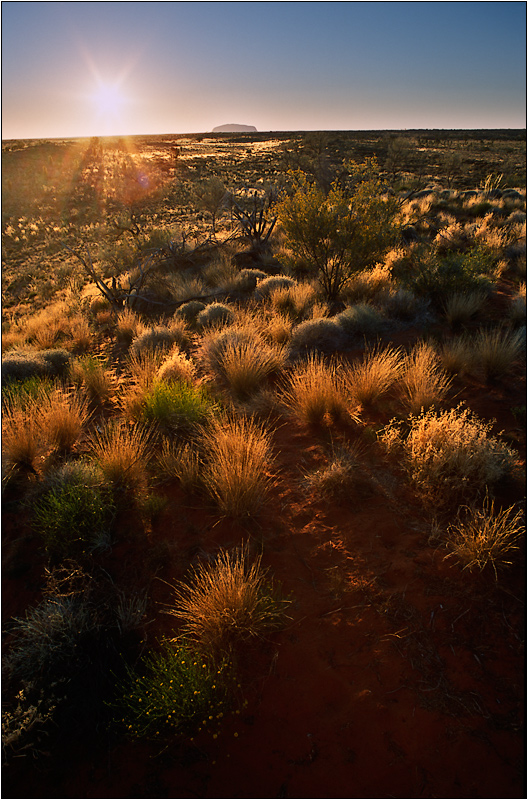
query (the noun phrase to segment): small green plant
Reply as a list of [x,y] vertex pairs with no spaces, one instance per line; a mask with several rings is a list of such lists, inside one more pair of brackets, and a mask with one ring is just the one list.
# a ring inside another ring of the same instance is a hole
[[102,487],[71,483],[67,483],[60,487],[52,489],[36,502],[33,511],[33,522],[36,530],[42,535],[47,554],[54,558],[72,557],[85,551],[91,552],[98,549],[108,547],[111,539],[110,532],[115,510],[110,493]]
[[525,532],[525,527],[522,523],[523,516],[520,510],[516,512],[514,506],[495,512],[494,501],[487,501],[483,508],[466,508],[459,512],[458,519],[447,528],[447,544],[453,557],[466,569],[471,571],[475,569],[482,571],[489,565],[493,568],[496,581],[498,578],[497,569],[512,564],[508,558],[512,551],[519,549],[520,540]]
[[247,545],[232,552],[222,550],[213,562],[202,563],[192,571],[188,581],[179,583],[174,589],[173,603],[167,612],[184,622],[184,634],[194,641],[202,652],[214,654],[217,659],[226,653],[233,656],[241,644],[260,636],[282,625],[287,602],[278,597],[261,564],[261,557],[257,556],[250,564]]
[[164,427],[181,428],[186,428],[198,425],[202,423],[216,411],[217,405],[211,398],[205,388],[185,381],[175,380],[156,380],[144,393],[141,406],[141,419],[147,423],[156,423]]
[[178,737],[191,737],[203,730],[211,731],[215,737],[225,715],[229,712],[231,703],[230,686],[232,682],[230,665],[224,660],[212,664],[190,644],[164,642],[159,652],[152,652],[147,655],[142,664],[128,670],[127,680],[118,688],[119,699],[114,703],[114,721],[132,738],[164,739]]

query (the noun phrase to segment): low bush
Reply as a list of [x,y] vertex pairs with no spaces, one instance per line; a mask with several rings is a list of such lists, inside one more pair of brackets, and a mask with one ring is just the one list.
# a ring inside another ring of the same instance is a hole
[[240,399],[247,398],[261,387],[268,378],[280,372],[285,362],[284,348],[279,345],[267,344],[257,332],[253,332],[249,329],[231,330],[206,339],[202,342],[201,355],[208,370],[228,385],[234,396]]
[[139,356],[147,352],[166,351],[170,349],[174,344],[176,340],[175,334],[167,327],[159,325],[160,326],[154,326],[144,331],[134,338],[130,346],[129,351],[131,356]]
[[334,319],[324,318],[318,318],[305,321],[293,328],[290,343],[290,349],[294,352],[305,352],[309,350],[318,350],[324,352],[334,352],[343,347],[346,339],[342,328]]
[[223,718],[228,712],[232,701],[230,697],[231,671],[227,662],[223,661],[213,664],[202,655],[190,644],[170,644],[165,642],[159,652],[150,652],[140,665],[129,669],[127,679],[118,689],[119,698],[114,704],[114,720],[130,738],[167,739],[177,737],[191,737],[203,730],[212,732],[215,739]]
[[347,336],[358,336],[356,335],[369,336],[376,335],[382,331],[386,323],[382,313],[377,309],[367,303],[361,303],[354,306],[350,306],[336,316],[335,321]]
[[350,498],[359,484],[365,486],[365,477],[361,467],[357,452],[349,448],[338,448],[333,453],[327,464],[320,469],[304,474],[304,486],[310,491],[315,492],[317,496],[338,501]]
[[36,502],[33,511],[33,521],[35,528],[42,536],[47,554],[53,558],[69,558],[83,553],[107,548],[111,541],[111,526],[115,510],[110,493],[101,487],[74,482],[67,482],[61,486],[50,490]]
[[488,501],[483,508],[467,508],[460,511],[456,521],[447,528],[447,543],[452,555],[466,569],[483,571],[489,564],[493,568],[496,580],[498,578],[497,569],[511,564],[509,558],[512,552],[519,549],[520,540],[525,532],[525,525],[522,524],[523,518],[521,511],[516,512],[514,506],[495,512],[493,501]]
[[193,361],[187,357],[183,351],[176,344],[162,363],[157,372],[157,378],[164,381],[175,380],[189,383],[193,382],[196,376],[196,367]]
[[124,424],[110,423],[103,428],[92,433],[90,444],[92,453],[106,480],[118,487],[127,488],[136,488],[144,483],[152,452],[150,433],[140,426],[129,427]]
[[243,268],[238,274],[233,287],[235,291],[247,293],[252,292],[256,289],[258,282],[265,280],[268,277],[266,273],[261,270],[253,268]]
[[525,348],[525,332],[521,330],[513,331],[498,328],[493,330],[480,330],[472,341],[472,345],[474,364],[473,371],[482,376],[488,381],[502,377],[508,373]]
[[184,443],[175,443],[171,440],[164,438],[162,444],[161,450],[157,460],[161,474],[169,479],[174,478],[178,479],[183,490],[189,492],[196,490],[200,485],[201,460],[197,447],[193,444],[188,442]]
[[514,452],[498,439],[490,435],[492,425],[482,421],[468,410],[459,407],[438,413],[432,410],[410,417],[409,430],[406,435],[394,422],[382,431],[381,438],[390,452],[396,450],[403,454],[404,465],[413,482],[423,493],[425,498],[433,500],[437,504],[454,504],[463,500],[471,500],[483,494],[501,479],[511,473],[517,460]]
[[256,289],[256,297],[261,300],[269,297],[274,292],[280,289],[292,289],[297,285],[295,280],[285,275],[277,275],[275,276],[269,276],[258,282]]
[[195,642],[201,652],[213,655],[217,661],[227,653],[232,658],[241,644],[260,636],[280,626],[284,618],[286,601],[279,599],[261,564],[261,557],[257,556],[250,564],[247,547],[243,547],[231,552],[221,551],[214,561],[201,564],[192,570],[190,579],[175,586],[172,604],[168,613],[183,621],[183,633]]
[[111,399],[115,390],[115,385],[114,376],[105,367],[98,358],[88,355],[81,358],[76,359],[71,363],[70,374],[71,380],[77,385],[82,387],[88,398],[94,405],[103,405]]
[[66,452],[71,450],[77,442],[90,415],[88,411],[86,401],[77,395],[68,393],[61,389],[56,389],[53,393],[46,396],[40,406],[40,412],[42,416],[42,425],[51,444],[60,452]]
[[199,329],[204,329],[212,327],[220,328],[230,325],[234,320],[234,312],[228,305],[216,302],[208,305],[201,311],[198,314],[196,318],[197,325]]
[[282,399],[288,409],[302,421],[311,424],[318,424],[335,419],[345,418],[349,412],[346,392],[335,361],[327,362],[319,355],[312,355],[305,361],[295,366],[288,377],[282,393]]
[[22,381],[32,377],[62,377],[66,375],[71,359],[71,354],[64,349],[44,350],[37,351],[29,348],[14,348],[8,351],[2,359],[2,384],[11,381]]
[[428,298],[440,309],[448,295],[478,292],[488,294],[492,284],[491,276],[494,258],[485,248],[477,246],[463,252],[450,252],[442,256],[432,252],[416,253],[410,263],[404,262],[392,265],[393,276],[418,296]]
[[445,301],[443,308],[446,320],[450,326],[455,326],[463,323],[467,323],[475,315],[482,311],[487,299],[487,295],[480,291],[451,294]]
[[174,315],[176,319],[180,319],[185,321],[185,323],[192,327],[195,326],[198,314],[206,308],[206,304],[198,300],[191,300],[181,305],[176,311]]

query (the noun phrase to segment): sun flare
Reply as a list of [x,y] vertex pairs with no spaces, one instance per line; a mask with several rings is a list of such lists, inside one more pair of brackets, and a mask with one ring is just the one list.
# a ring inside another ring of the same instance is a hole
[[101,83],[91,97],[96,122],[102,134],[109,135],[120,133],[124,121],[123,114],[124,109],[128,101],[118,84],[105,83]]

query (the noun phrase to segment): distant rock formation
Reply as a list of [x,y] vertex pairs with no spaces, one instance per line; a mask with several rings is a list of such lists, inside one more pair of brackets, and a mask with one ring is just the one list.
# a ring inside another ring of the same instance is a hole
[[257,132],[256,127],[247,125],[237,124],[225,124],[213,128],[213,133],[232,132]]

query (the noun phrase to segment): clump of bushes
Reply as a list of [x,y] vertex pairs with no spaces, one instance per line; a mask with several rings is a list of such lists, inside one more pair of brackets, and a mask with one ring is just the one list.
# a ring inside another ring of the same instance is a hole
[[426,497],[441,505],[473,499],[491,489],[499,480],[512,473],[516,462],[515,453],[498,439],[490,434],[492,425],[481,420],[467,409],[460,406],[439,413],[431,409],[409,418],[409,428],[406,433],[402,426],[392,422],[382,431],[381,438],[388,450],[399,452],[403,458],[403,464],[411,479]]
[[8,351],[2,359],[2,384],[11,381],[22,381],[32,377],[61,377],[66,375],[72,358],[71,354],[63,348],[43,350],[37,350],[22,348],[14,348]]

